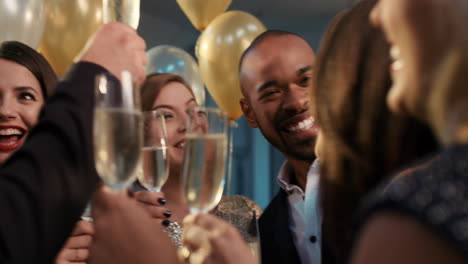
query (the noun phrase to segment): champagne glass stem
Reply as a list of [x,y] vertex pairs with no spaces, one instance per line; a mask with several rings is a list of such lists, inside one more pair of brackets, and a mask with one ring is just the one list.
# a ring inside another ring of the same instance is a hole
[[227,156],[228,154],[227,174],[226,185],[227,183],[226,190],[226,194],[227,196],[231,195],[231,186],[232,166],[232,162],[233,156],[232,158],[233,150],[233,140],[234,128],[238,127],[237,126],[237,124],[234,120],[230,120],[231,123],[228,129],[229,136],[228,151]]
[[93,220],[91,212],[92,208],[92,204],[91,200],[89,200],[81,216],[81,219],[88,222],[93,222]]
[[159,187],[149,188],[150,187],[145,187],[145,189],[151,192],[157,193],[155,192],[161,192],[161,189],[163,188]]

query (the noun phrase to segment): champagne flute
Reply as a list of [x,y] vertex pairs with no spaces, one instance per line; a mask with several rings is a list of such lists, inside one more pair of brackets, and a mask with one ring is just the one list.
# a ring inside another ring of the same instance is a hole
[[225,182],[225,170],[227,151],[227,130],[229,120],[224,112],[219,109],[211,108],[196,107],[189,110],[186,137],[186,145],[183,170],[183,195],[191,214],[210,212],[218,204],[222,196]]
[[[128,71],[122,72],[120,81],[108,74],[101,74],[96,77],[95,88],[95,104],[93,125],[94,155],[96,169],[102,181],[113,189],[118,191],[123,189],[134,181],[136,174],[136,169],[141,159],[140,151],[142,143],[141,115],[138,93],[133,89],[132,78]],[[87,221],[93,221],[91,214],[91,202],[88,203],[80,219]]]
[[144,140],[142,152],[143,152],[142,156],[143,160],[142,169],[138,174],[138,180],[147,189],[154,192],[160,192],[169,175],[169,160],[167,150],[168,150],[167,139],[167,132],[165,118],[163,112],[157,110],[151,111],[143,112],[144,128]]
[[138,166],[141,161],[142,135],[142,115],[140,110],[139,97],[138,91],[133,88],[132,79],[129,72],[123,71],[120,82],[106,74],[98,75],[96,83],[96,103],[94,113],[94,127],[93,131],[94,143],[94,154],[96,169],[99,175],[105,184],[117,191],[122,190],[128,186],[136,179]]
[[[225,171],[227,152],[227,132],[229,120],[226,114],[219,109],[213,108],[196,107],[189,109],[188,113],[185,151],[182,179],[182,190],[183,196],[191,214],[203,213],[207,213],[216,207],[220,201],[223,193],[225,182]],[[184,259],[190,258],[191,251],[186,245],[182,245],[179,249],[179,255]]]

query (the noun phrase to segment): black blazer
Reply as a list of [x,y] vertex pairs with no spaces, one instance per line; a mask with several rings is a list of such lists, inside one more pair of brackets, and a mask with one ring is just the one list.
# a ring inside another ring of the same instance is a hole
[[289,228],[290,225],[289,220],[289,214],[287,194],[282,188],[273,199],[260,217],[259,222],[260,239],[262,263],[266,264],[277,263],[285,263],[290,264],[301,263],[298,253],[295,247],[292,235]]
[[[280,263],[294,264],[295,263],[301,263],[297,250],[295,247],[292,235],[289,228],[290,224],[289,219],[289,206],[287,198],[287,193],[281,189],[280,190],[270,203],[263,213],[259,220],[259,226],[262,262],[263,264]],[[335,264],[336,262],[335,258],[330,248],[326,246],[326,241],[323,241],[322,246],[322,264]]]
[[106,71],[103,67],[83,62],[75,66],[57,87],[55,93],[50,97],[41,114],[40,120],[21,149],[0,167],[0,263],[53,263],[56,255],[71,232],[92,193],[99,183],[94,167],[92,137],[92,122],[94,99],[94,88],[95,76]]

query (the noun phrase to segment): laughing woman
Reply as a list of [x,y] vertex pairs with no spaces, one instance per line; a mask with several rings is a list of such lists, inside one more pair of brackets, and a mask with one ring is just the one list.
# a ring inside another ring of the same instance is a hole
[[[1,43],[0,50],[0,164],[5,163],[12,154],[22,146],[32,129],[37,123],[39,114],[46,100],[52,93],[58,79],[51,66],[43,56],[25,44],[15,41],[10,41]],[[90,224],[85,222],[80,221],[75,229],[73,234],[66,243],[65,248],[58,254],[57,263],[67,263],[73,260],[85,260],[87,257],[87,250],[81,248],[86,248],[91,241],[90,236],[86,235],[92,233],[92,228]]]
[[444,146],[439,157],[411,171],[387,187],[385,193],[376,193],[370,200],[361,218],[361,231],[352,262],[357,264],[376,263],[468,263],[468,129],[468,95],[467,91],[468,37],[466,30],[468,14],[468,2],[463,0],[379,0],[370,17],[373,24],[383,30],[392,47],[393,67],[393,83],[387,101],[392,110],[419,118],[431,125]]
[[391,87],[389,46],[383,33],[371,26],[368,17],[377,0],[362,0],[351,8],[335,18],[323,38],[317,58],[317,66],[312,83],[312,92],[315,108],[312,109],[321,129],[316,145],[316,152],[321,162],[321,176],[320,183],[322,212],[324,221],[323,230],[323,241],[334,257],[336,263],[347,263],[352,241],[353,223],[354,216],[365,196],[381,183],[387,181],[401,168],[432,155],[437,149],[436,140],[429,126],[413,118],[392,113],[386,103],[386,97]]
[[51,93],[58,80],[53,70],[44,57],[31,48],[19,42],[13,41],[3,43],[0,47],[0,163],[2,164],[17,150],[21,147],[29,133],[37,122],[40,111],[46,99]]

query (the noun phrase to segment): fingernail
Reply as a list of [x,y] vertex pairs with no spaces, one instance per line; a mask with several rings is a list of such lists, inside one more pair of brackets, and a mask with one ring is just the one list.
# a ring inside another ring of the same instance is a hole
[[163,198],[158,198],[158,200],[157,200],[159,204],[164,205],[165,205],[167,201]]
[[162,223],[163,226],[168,227],[169,226],[171,222],[168,220],[163,220]]
[[167,218],[170,218],[172,214],[171,211],[166,211],[164,213],[163,211],[163,215]]

